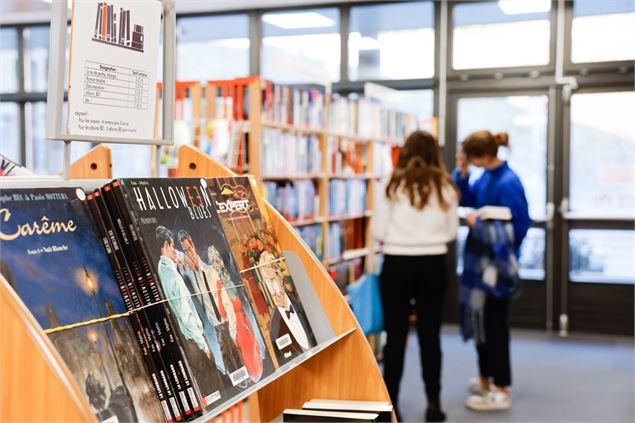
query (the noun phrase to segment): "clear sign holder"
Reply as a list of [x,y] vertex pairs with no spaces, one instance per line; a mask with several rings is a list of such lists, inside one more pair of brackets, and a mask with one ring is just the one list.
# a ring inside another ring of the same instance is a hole
[[175,84],[176,30],[176,17],[174,0],[154,0],[162,3],[163,31],[163,85],[162,118],[162,137],[158,139],[140,139],[70,134],[66,133],[62,125],[62,114],[64,106],[65,87],[64,85],[67,24],[69,20],[67,2],[54,0],[51,5],[51,16],[48,83],[46,125],[46,139],[64,142],[64,161],[63,175],[64,179],[70,179],[71,147],[72,142],[77,141],[96,143],[136,144],[153,146],[156,150],[154,156],[153,176],[158,176],[160,167],[160,147],[174,145],[174,120]]

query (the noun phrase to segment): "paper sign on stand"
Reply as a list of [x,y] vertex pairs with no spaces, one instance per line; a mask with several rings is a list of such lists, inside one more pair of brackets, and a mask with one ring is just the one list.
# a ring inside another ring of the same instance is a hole
[[66,134],[147,140],[153,138],[156,105],[155,101],[162,4],[157,1],[122,1],[73,0],[70,52],[68,110],[66,126]]

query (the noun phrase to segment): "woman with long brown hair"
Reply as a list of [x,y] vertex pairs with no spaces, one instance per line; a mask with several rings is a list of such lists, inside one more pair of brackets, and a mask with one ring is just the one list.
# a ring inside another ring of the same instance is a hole
[[387,339],[384,351],[384,379],[392,401],[397,411],[400,380],[403,372],[404,352],[410,324],[411,300],[415,300],[419,346],[428,406],[425,417],[427,421],[445,421],[445,415],[441,409],[440,394],[441,362],[440,325],[447,280],[446,256],[448,251],[447,244],[455,239],[458,225],[457,211],[458,195],[451,178],[441,162],[439,145],[432,135],[423,131],[415,131],[407,139],[400,152],[395,170],[389,179],[385,181],[375,200],[375,212],[372,222],[373,237],[380,242],[385,261],[380,276],[381,295]]

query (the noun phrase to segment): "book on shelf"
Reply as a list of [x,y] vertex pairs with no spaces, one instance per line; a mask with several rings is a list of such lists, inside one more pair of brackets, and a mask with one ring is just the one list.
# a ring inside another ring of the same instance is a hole
[[366,413],[358,412],[326,411],[321,410],[289,409],[285,409],[283,412],[283,422],[313,422],[317,423],[322,422],[374,422],[378,421],[379,414],[367,412]]
[[262,110],[262,119],[267,122],[298,127],[315,128],[322,128],[324,124],[325,96],[323,87],[295,86],[278,84],[268,80],[264,84],[262,99],[263,99]]
[[31,176],[35,175],[32,171],[23,166],[22,166],[5,156],[0,153],[0,177],[7,176]]
[[284,364],[316,345],[316,340],[275,233],[270,222],[264,203],[256,193],[254,180],[246,176],[208,179],[209,191],[218,213],[232,253],[250,295],[254,312],[259,321],[265,342],[276,367]]
[[373,401],[354,401],[342,400],[320,399],[312,399],[312,400],[304,403],[302,408],[306,410],[318,410],[327,411],[371,413],[378,414],[376,421],[381,422],[392,422],[392,417],[393,407],[389,402]]
[[320,261],[323,259],[324,252],[323,251],[323,232],[321,224],[315,224],[313,225],[308,225],[295,228],[298,233]]
[[333,94],[330,101],[329,124],[330,130],[336,133],[357,137],[361,139],[369,139],[389,141],[401,141],[411,132],[417,129],[417,120],[414,115],[393,110],[384,107],[377,101],[354,94],[347,96]]
[[364,224],[363,219],[353,219],[340,222],[334,222],[330,224],[327,238],[328,254],[328,259],[341,259],[346,251],[360,249],[364,248]]
[[199,179],[160,178],[115,180],[88,194],[76,188],[0,189],[0,213],[3,219],[0,241],[0,270],[45,330],[78,383],[99,421],[187,421],[221,407],[277,370],[283,364],[315,347],[316,339],[261,199],[256,194],[248,177]]
[[327,138],[327,173],[331,175],[363,175],[366,171],[367,167],[367,163],[364,145],[360,143],[331,135]]
[[152,303],[167,302],[165,309],[184,355],[183,363],[189,371],[198,400],[206,410],[214,409],[274,370],[273,362],[268,352],[256,345],[265,345],[260,330],[253,330],[247,319],[253,312],[238,269],[229,251],[229,245],[204,180],[195,178],[171,179],[121,179],[112,183],[122,214],[129,216],[130,237],[140,246],[138,253],[148,272],[157,281]]
[[357,179],[333,179],[329,181],[329,215],[334,216],[349,216],[363,214],[366,209],[366,201],[367,197],[366,186],[366,181]]
[[362,258],[358,258],[333,265],[328,267],[329,274],[336,283],[342,294],[347,295],[347,286],[361,277],[364,272],[364,270]]
[[173,420],[174,416],[164,411],[153,388],[153,382],[145,366],[142,350],[138,344],[133,326],[120,292],[120,285],[112,270],[106,251],[95,228],[82,190],[73,188],[39,188],[35,189],[0,189],[0,212],[3,216],[2,233],[0,240],[0,271],[29,309],[60,354],[88,401],[98,421],[144,421]]
[[289,221],[304,220],[315,218],[319,209],[319,202],[320,198],[317,194],[317,189],[315,183],[310,180],[300,180],[291,182],[269,182],[265,183],[266,200]]
[[379,143],[374,146],[375,150],[374,155],[373,172],[373,176],[382,179],[390,177],[394,169],[392,157],[392,152],[395,147],[389,144]]
[[322,161],[319,138],[314,134],[306,134],[286,132],[278,129],[263,129],[261,143],[261,172],[263,177],[271,176],[292,175],[316,175],[320,173]]

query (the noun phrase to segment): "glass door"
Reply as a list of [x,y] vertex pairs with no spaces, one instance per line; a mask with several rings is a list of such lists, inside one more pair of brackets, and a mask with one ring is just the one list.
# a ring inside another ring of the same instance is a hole
[[[546,328],[549,299],[546,277],[545,260],[548,232],[548,210],[554,209],[547,202],[548,131],[549,97],[546,91],[527,92],[457,94],[451,99],[451,121],[456,125],[450,125],[446,157],[452,164],[455,152],[460,150],[460,142],[472,132],[480,130],[489,130],[493,132],[505,132],[509,133],[510,147],[499,150],[499,157],[508,161],[509,165],[519,176],[525,188],[531,215],[534,223],[522,245],[520,258],[521,276],[524,281],[523,293],[511,308],[510,319],[513,326],[540,328]],[[468,230],[467,226],[462,225],[459,230],[456,266],[458,276],[462,270],[462,256],[464,243]],[[472,181],[482,174],[482,169],[473,168],[470,172]],[[458,298],[451,291],[448,298]]]
[[594,89],[575,92],[565,108],[565,147],[563,156],[565,168],[563,185],[564,195],[560,209],[562,213],[562,255],[561,273],[559,327],[563,333],[569,330],[633,335],[633,304],[635,276],[635,233],[634,228],[635,206],[635,123],[632,114],[635,109],[635,91]]

